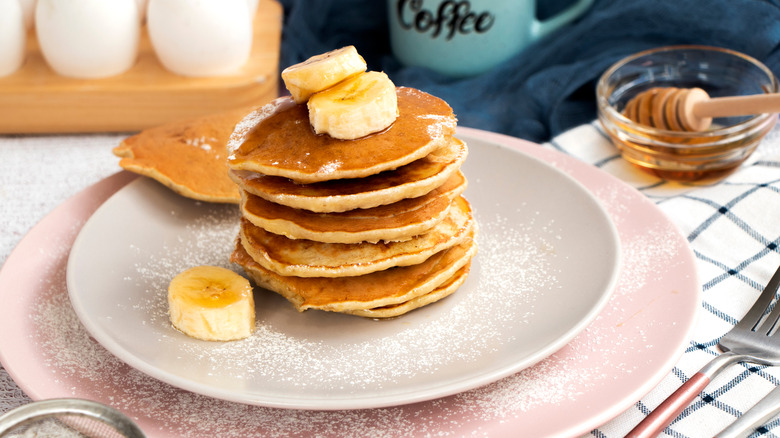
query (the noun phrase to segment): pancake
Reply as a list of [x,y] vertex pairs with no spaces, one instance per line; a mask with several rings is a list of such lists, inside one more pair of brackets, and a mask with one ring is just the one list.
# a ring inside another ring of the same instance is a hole
[[344,313],[371,318],[387,318],[396,317],[409,312],[415,309],[431,304],[444,298],[455,292],[465,281],[468,276],[472,262],[470,262],[459,270],[441,286],[426,294],[400,304],[369,309],[353,310],[342,312]]
[[238,188],[228,175],[226,146],[235,125],[247,112],[243,110],[207,116],[195,119],[172,123],[144,130],[126,139],[112,150],[115,155],[122,158],[118,164],[124,169],[156,180],[182,196],[208,202],[223,203],[237,203],[241,200]]
[[243,217],[255,225],[273,233],[283,235],[292,239],[306,239],[329,243],[348,243],[408,240],[414,236],[428,231],[445,218],[453,200],[465,190],[467,183],[462,173],[458,171],[441,186],[421,197],[406,199],[390,204],[367,209],[361,209],[335,213],[318,213],[283,206],[270,202],[246,192],[242,192],[241,209]]
[[308,110],[305,104],[295,104],[291,97],[282,97],[245,117],[236,127],[228,143],[228,166],[234,170],[245,170],[267,175],[285,177],[301,183],[310,183],[337,179],[362,178],[399,167],[421,158],[446,145],[454,134],[457,120],[450,106],[442,100],[424,92],[412,88],[398,87],[397,91],[399,116],[394,123],[383,131],[353,140],[340,140],[327,135],[316,135],[309,122]]
[[448,216],[428,232],[402,242],[354,243],[355,244],[325,243],[301,239],[294,240],[267,231],[242,218],[240,229],[240,240],[247,253],[262,267],[283,276],[316,277],[335,277],[363,275],[397,266],[405,266],[421,263],[432,255],[461,243],[470,235],[474,222],[468,202],[462,197],[457,197],[448,211]]
[[265,200],[290,207],[325,213],[346,211],[361,208],[370,208],[424,195],[442,184],[460,168],[468,153],[466,143],[453,137],[446,146],[438,149],[424,157],[392,171],[387,171],[359,179],[334,180],[307,184],[299,184],[287,178],[265,175],[253,172],[232,170],[228,173],[235,183],[242,189]]
[[471,235],[461,244],[433,255],[424,262],[419,264],[388,269],[361,276],[332,278],[283,276],[264,268],[252,259],[239,242],[231,256],[231,261],[243,267],[248,276],[259,286],[282,295],[300,311],[315,309],[336,312],[343,312],[370,309],[401,304],[425,295],[446,284],[459,270],[470,262],[477,250],[473,230]]

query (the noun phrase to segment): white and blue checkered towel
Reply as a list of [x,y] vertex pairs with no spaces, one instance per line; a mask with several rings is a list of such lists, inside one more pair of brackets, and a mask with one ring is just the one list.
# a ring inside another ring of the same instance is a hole
[[[638,189],[657,204],[680,229],[688,241],[696,257],[698,274],[702,285],[702,304],[693,336],[682,358],[660,385],[628,411],[590,434],[596,437],[622,437],[685,381],[719,353],[717,342],[746,312],[780,264],[780,128],[775,128],[743,166],[724,180],[707,184],[686,184],[664,181],[638,170],[621,158],[598,123],[594,122],[571,130],[555,138],[544,146],[556,149],[594,165]],[[780,367],[770,367],[747,364],[738,364],[730,367],[708,385],[703,392],[665,431],[664,437],[712,437],[759,400],[780,382]],[[780,418],[775,418],[752,436],[780,437]]]

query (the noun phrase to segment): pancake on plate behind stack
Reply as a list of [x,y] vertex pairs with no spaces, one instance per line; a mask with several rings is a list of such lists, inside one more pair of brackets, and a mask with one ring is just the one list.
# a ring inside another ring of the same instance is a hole
[[178,121],[147,129],[127,138],[119,145],[113,149],[113,153],[121,159],[119,164],[124,169],[156,180],[182,196],[206,202],[225,203],[238,203],[240,199],[239,191],[228,175],[226,159],[226,148],[227,142],[237,122],[241,120],[248,110],[242,109],[228,112],[205,116],[190,120]]
[[242,219],[232,261],[240,265],[256,284],[286,297],[298,310],[315,309],[378,318],[397,316],[450,295],[466,280],[475,251],[476,224],[469,204],[462,195],[468,183],[459,169],[467,156],[467,145],[455,137],[456,119],[451,108],[442,100],[418,90],[395,86],[384,73],[366,71],[366,64],[352,46],[314,57],[281,73],[290,93],[251,113],[238,123],[228,142],[228,173],[240,189]]

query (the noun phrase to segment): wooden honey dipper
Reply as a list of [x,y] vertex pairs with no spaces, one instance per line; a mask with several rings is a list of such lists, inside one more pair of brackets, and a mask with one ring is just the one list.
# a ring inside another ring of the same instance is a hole
[[692,88],[656,87],[645,91],[632,98],[626,105],[622,115],[638,123],[656,128],[677,131],[703,131],[709,128],[713,118],[720,117],[740,116],[767,113],[776,113],[780,111],[780,93],[761,94],[712,98],[701,88]]

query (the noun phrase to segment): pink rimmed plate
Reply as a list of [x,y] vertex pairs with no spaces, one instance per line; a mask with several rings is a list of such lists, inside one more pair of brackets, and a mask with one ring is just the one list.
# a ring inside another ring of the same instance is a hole
[[[600,310],[598,317],[564,346],[542,354],[547,359],[487,385],[442,398],[397,407],[354,411],[336,410],[331,412],[277,409],[212,399],[166,385],[122,363],[89,337],[69,305],[64,283],[66,253],[81,225],[110,191],[123,188],[128,178],[124,173],[106,180],[68,201],[32,230],[7,261],[0,278],[0,293],[6,305],[0,328],[7,334],[9,324],[19,336],[0,340],[0,358],[14,378],[33,399],[75,395],[104,401],[134,416],[151,436],[207,436],[219,431],[219,436],[269,435],[400,436],[479,431],[491,436],[511,435],[519,429],[534,437],[582,434],[622,412],[656,384],[671,368],[687,342],[699,299],[693,259],[684,239],[654,205],[616,179],[566,156],[515,139],[463,128],[459,133],[471,146],[473,164],[480,159],[480,149],[495,150],[504,157],[533,155],[562,168],[600,200],[618,231],[623,260],[613,295],[603,304],[588,307]],[[516,198],[483,198],[489,191],[474,190],[499,173],[500,163],[491,163],[492,171],[485,175],[465,167],[471,184],[467,194],[484,222],[480,244],[480,264],[501,259],[495,252],[503,240],[521,244],[512,255],[525,269],[522,280],[513,277],[508,285],[521,284],[515,318],[530,322],[540,311],[540,294],[527,291],[536,288],[555,291],[558,278],[544,278],[549,266],[531,259],[550,257],[563,235],[558,218],[540,217],[518,189]],[[492,266],[481,266],[471,279],[480,285],[483,273],[503,273],[493,277],[496,287],[513,272],[510,265],[502,262]],[[151,278],[162,277],[161,271],[175,269],[170,260],[155,259],[153,264],[133,266]],[[299,342],[300,332],[273,334],[279,354],[296,354],[288,348]],[[215,237],[203,234],[210,224],[195,224],[186,230],[207,244]],[[152,302],[123,303],[127,311],[155,307]],[[523,211],[523,222],[512,222],[506,210]],[[377,377],[353,369],[365,384],[377,381]],[[419,366],[423,371],[436,356],[420,357]],[[223,363],[211,367],[232,367],[237,373],[243,364]],[[459,361],[480,361],[480,357],[460,354]],[[412,376],[416,371],[400,367],[401,378]],[[402,350],[405,346],[395,343],[385,351]],[[451,337],[469,338],[467,333],[451,333]],[[539,192],[538,180],[528,186]],[[442,313],[446,304],[430,309]],[[490,204],[501,205],[504,210],[490,208]],[[129,249],[143,254],[143,247]],[[571,307],[582,310],[576,300]],[[441,340],[445,331],[437,328]],[[277,374],[283,381],[291,377]],[[156,323],[153,317],[144,323]],[[12,281],[16,292],[10,293]]]

